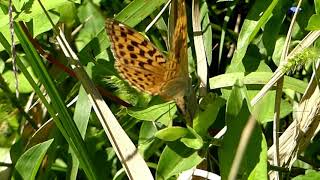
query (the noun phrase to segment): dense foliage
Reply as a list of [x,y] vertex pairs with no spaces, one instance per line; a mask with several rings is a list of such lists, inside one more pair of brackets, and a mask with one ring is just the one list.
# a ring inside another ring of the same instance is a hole
[[[0,1],[0,179],[10,178],[35,179],[118,179],[135,178],[139,169],[148,175],[147,164],[154,178],[159,179],[177,178],[181,173],[194,167],[210,172],[209,176],[219,175],[223,179],[263,179],[273,179],[277,171],[281,179],[290,178],[299,179],[320,178],[320,173],[316,171],[320,168],[318,126],[320,121],[319,58],[320,0],[306,0],[298,7],[298,2],[290,0],[242,1],[223,0],[217,1],[186,1],[188,22],[188,49],[189,71],[197,104],[191,106],[187,99],[186,105],[195,109],[196,115],[189,121],[173,101],[166,101],[162,98],[138,91],[121,78],[114,67],[115,60],[110,48],[110,43],[105,28],[105,18],[113,18],[144,34],[164,54],[168,55],[168,20],[172,15],[167,8],[148,32],[144,30],[160,12],[168,1],[162,0],[94,0],[42,0],[40,5],[38,0],[22,0],[18,1]],[[280,153],[291,149],[283,143],[288,141],[293,149],[292,154],[281,156],[277,164],[273,162],[275,149],[270,148],[275,141],[274,134],[282,135],[280,141]],[[271,88],[254,104],[252,100],[265,84]],[[294,125],[295,131],[289,132],[289,124]],[[307,34],[312,32],[316,34],[313,39]],[[208,83],[201,83],[204,77]],[[12,2],[12,13],[9,9]],[[277,79],[270,83],[271,78]],[[277,128],[272,127],[278,122]]]

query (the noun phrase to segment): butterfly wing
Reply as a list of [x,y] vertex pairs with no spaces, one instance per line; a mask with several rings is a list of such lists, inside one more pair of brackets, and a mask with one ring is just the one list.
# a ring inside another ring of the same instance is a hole
[[152,95],[156,95],[160,93],[162,87],[164,86],[168,72],[167,67],[167,60],[164,54],[163,54],[149,41],[144,38],[140,33],[129,27],[113,19],[106,19],[106,27],[107,33],[111,42],[112,51],[116,60],[115,63],[115,67],[118,71],[120,75],[132,85],[138,89],[147,92]]
[[169,60],[172,60],[177,61],[180,67],[181,73],[183,73],[183,77],[188,75],[188,70],[187,37],[187,22],[186,11],[185,0],[173,0],[171,6],[170,16],[169,27],[169,35],[170,49]]
[[174,99],[184,96],[186,92],[190,85],[190,79],[188,73],[188,67],[187,44],[187,23],[185,1],[183,0],[173,0],[171,3],[170,15],[169,24],[169,54],[168,61],[176,66],[175,74],[167,79],[167,83],[163,87],[161,95],[165,97],[170,97],[170,96]]

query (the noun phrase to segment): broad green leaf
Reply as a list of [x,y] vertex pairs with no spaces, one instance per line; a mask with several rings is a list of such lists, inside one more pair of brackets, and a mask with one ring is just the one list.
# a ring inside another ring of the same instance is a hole
[[[29,93],[33,90],[28,81],[23,74],[19,73],[18,73],[19,91],[21,93]],[[3,75],[3,77],[6,81],[8,83],[9,87],[12,92],[15,92],[16,89],[15,84],[16,81],[15,78],[13,71],[9,70],[11,71],[6,71]],[[30,68],[27,69],[30,71]]]
[[163,141],[162,141],[157,138],[155,138],[155,134],[157,131],[157,127],[156,129],[155,123],[147,121],[143,121],[140,130],[139,134],[139,138],[138,145],[139,143],[138,149],[140,154],[143,155],[144,159],[148,159],[151,156],[163,145]]
[[[276,47],[277,39],[278,39],[284,36],[281,31],[283,27],[283,23],[285,20],[286,15],[287,17],[288,10],[291,6],[292,5],[290,1],[279,1],[279,2],[272,12],[272,16],[268,21],[263,29],[262,40],[261,38],[261,43],[258,43],[263,47],[259,47],[261,54],[263,54],[269,57],[273,55],[274,53],[279,52],[281,56],[281,53],[284,45]],[[272,60],[278,65],[277,61],[278,62],[280,58],[280,55],[279,58],[273,58]],[[264,48],[265,48],[266,52],[264,53],[260,50]]]
[[[265,72],[253,72],[246,75],[246,77],[244,73],[230,73],[217,76],[214,77],[209,80],[210,85],[210,89],[224,88],[233,86],[237,79],[239,79],[243,77],[243,83],[246,85],[263,85],[267,83],[270,79],[273,73]],[[284,88],[286,88],[291,89],[300,93],[304,93],[305,90],[307,86],[307,83],[303,81],[290,77],[286,76],[284,76],[285,80],[284,81]]]
[[219,111],[221,107],[225,105],[225,100],[224,100],[221,98],[217,97],[213,97],[212,94],[208,94],[201,102],[201,104],[205,104],[202,102],[208,102],[200,108],[204,110],[200,112],[199,112],[198,116],[194,119],[193,124],[193,129],[202,137],[204,137],[209,132],[207,132],[209,128],[214,122],[215,121]]
[[103,30],[106,31],[104,30],[105,24],[105,19],[101,13],[95,6],[94,4],[90,3],[86,3],[79,7],[78,12],[78,17],[80,21],[84,24],[83,28],[80,30],[78,34],[75,42],[77,49],[81,50],[84,47],[91,41]]
[[[221,175],[222,179],[227,179],[241,138],[242,132],[250,115],[246,94],[247,94],[245,88],[244,89],[240,83],[236,83],[232,91],[227,103],[226,121],[227,127],[227,131],[223,139],[222,145],[219,150],[219,154]],[[255,179],[258,177],[263,179],[267,179],[267,148],[266,143],[261,130],[258,124],[256,123],[245,151],[244,156],[242,159],[240,167],[238,174],[238,179],[246,179],[250,178]]]
[[[47,31],[51,30],[53,28],[50,22],[47,17],[44,13],[42,13],[35,16],[34,17],[32,23],[32,27],[33,37],[35,37],[40,34]],[[49,15],[52,20],[52,22],[56,25],[59,20],[59,16],[57,14],[49,12]]]
[[306,170],[305,175],[300,175],[293,178],[291,179],[294,180],[311,180],[320,179],[320,172],[319,172],[315,170]]
[[[261,123],[264,123],[273,121],[274,117],[274,103],[271,103],[275,101],[275,92],[274,90],[269,92],[263,97],[263,99],[258,102],[253,108],[253,112],[252,112],[257,120],[258,121]],[[286,116],[291,113],[293,109],[291,104],[287,101],[282,100],[281,103],[281,107],[280,118],[282,118]]]
[[[32,19],[44,13],[38,1],[34,1],[32,0],[27,2],[31,4],[29,4],[23,8],[21,13],[19,15],[15,20],[18,22],[19,21],[29,22]],[[48,11],[52,9],[57,8],[60,6],[64,5],[69,0],[54,0],[56,1],[48,0],[42,0],[41,2],[44,6],[44,8]]]
[[200,163],[203,159],[199,156],[197,152],[189,148],[188,148],[180,142],[172,142],[172,143],[166,146],[163,151],[160,157],[156,172],[156,179],[167,179],[185,170],[187,170],[195,166]]
[[275,43],[274,52],[273,50],[272,58],[274,62],[277,66],[279,66],[282,52],[284,47],[285,41],[285,36],[282,36],[278,37],[278,38]]
[[53,139],[47,141],[34,146],[26,151],[18,160],[16,164],[15,168],[24,180],[25,179],[35,179],[36,175],[44,156],[53,141]]
[[306,28],[307,30],[312,31],[316,30],[320,30],[320,14],[314,14],[314,16],[313,14],[309,20],[308,25]]
[[180,141],[186,145],[187,147],[198,150],[203,147],[203,141],[200,135],[195,132],[195,130],[189,127],[186,128],[190,131],[189,132],[186,136],[181,138]]
[[177,109],[174,103],[172,102],[168,102],[166,103],[160,104],[151,106],[145,109],[137,108],[129,108],[127,112],[128,112],[129,115],[136,118],[137,119],[147,121],[156,121],[161,123],[165,125],[167,125],[171,122],[174,117],[175,113],[176,113]]
[[31,0],[12,0],[12,3],[14,7],[17,12],[20,12],[23,6],[29,2]]
[[66,24],[67,27],[71,27],[75,24],[77,20],[77,16],[76,13],[78,12],[77,9],[78,5],[77,7],[76,4],[70,1],[68,1],[68,2],[56,9],[59,13],[60,17],[59,21],[65,24]]
[[[244,22],[241,28],[237,44],[237,47],[232,59],[231,62],[229,69],[227,70],[229,73],[234,72],[242,72],[246,71],[246,67],[243,64],[243,59],[251,42],[259,31],[271,17],[273,9],[277,6],[279,0],[268,0],[266,1],[256,1],[253,5],[254,8],[251,8],[249,13]],[[263,13],[262,15],[260,14]]]
[[162,140],[167,141],[174,141],[181,138],[185,136],[189,133],[189,130],[187,128],[179,127],[169,127],[158,131],[154,136]]

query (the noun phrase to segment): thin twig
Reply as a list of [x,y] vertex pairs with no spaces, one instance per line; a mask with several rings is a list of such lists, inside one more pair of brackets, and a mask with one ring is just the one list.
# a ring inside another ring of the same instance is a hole
[[16,94],[17,100],[19,97],[19,86],[17,70],[16,61],[16,52],[14,38],[14,22],[12,14],[13,13],[13,9],[12,0],[9,0],[9,19],[10,29],[11,45],[11,52],[12,58],[13,70],[15,78],[15,82]]

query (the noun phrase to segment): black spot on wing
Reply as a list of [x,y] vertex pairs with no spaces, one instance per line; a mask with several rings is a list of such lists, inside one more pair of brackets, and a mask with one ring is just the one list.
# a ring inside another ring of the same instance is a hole
[[128,46],[127,44],[127,49],[130,51],[134,51],[134,47],[133,46],[129,44]]
[[143,68],[144,68],[144,64],[146,63],[140,62],[139,61],[138,65]]
[[149,41],[145,40],[141,42],[141,45],[145,47],[147,46],[148,42]]
[[150,65],[152,65],[153,60],[149,59],[148,58],[147,63]]
[[127,34],[132,35],[134,34],[134,31],[130,30],[132,29],[127,29]]
[[118,44],[118,48],[121,49],[123,49],[124,46],[122,44]]
[[145,51],[141,49],[140,48],[139,55],[144,57],[145,55]]
[[122,36],[120,37],[126,38],[127,37],[126,33],[125,33],[121,31],[120,35]]
[[138,58],[136,54],[130,53],[130,57],[134,59],[137,59]]
[[148,53],[152,58],[153,56],[156,52],[157,51],[154,47],[153,50],[149,50]]
[[132,40],[131,39],[131,44],[134,46],[138,46],[138,43],[136,41]]
[[122,57],[126,55],[127,54],[123,51],[119,51],[120,56],[122,56]]

